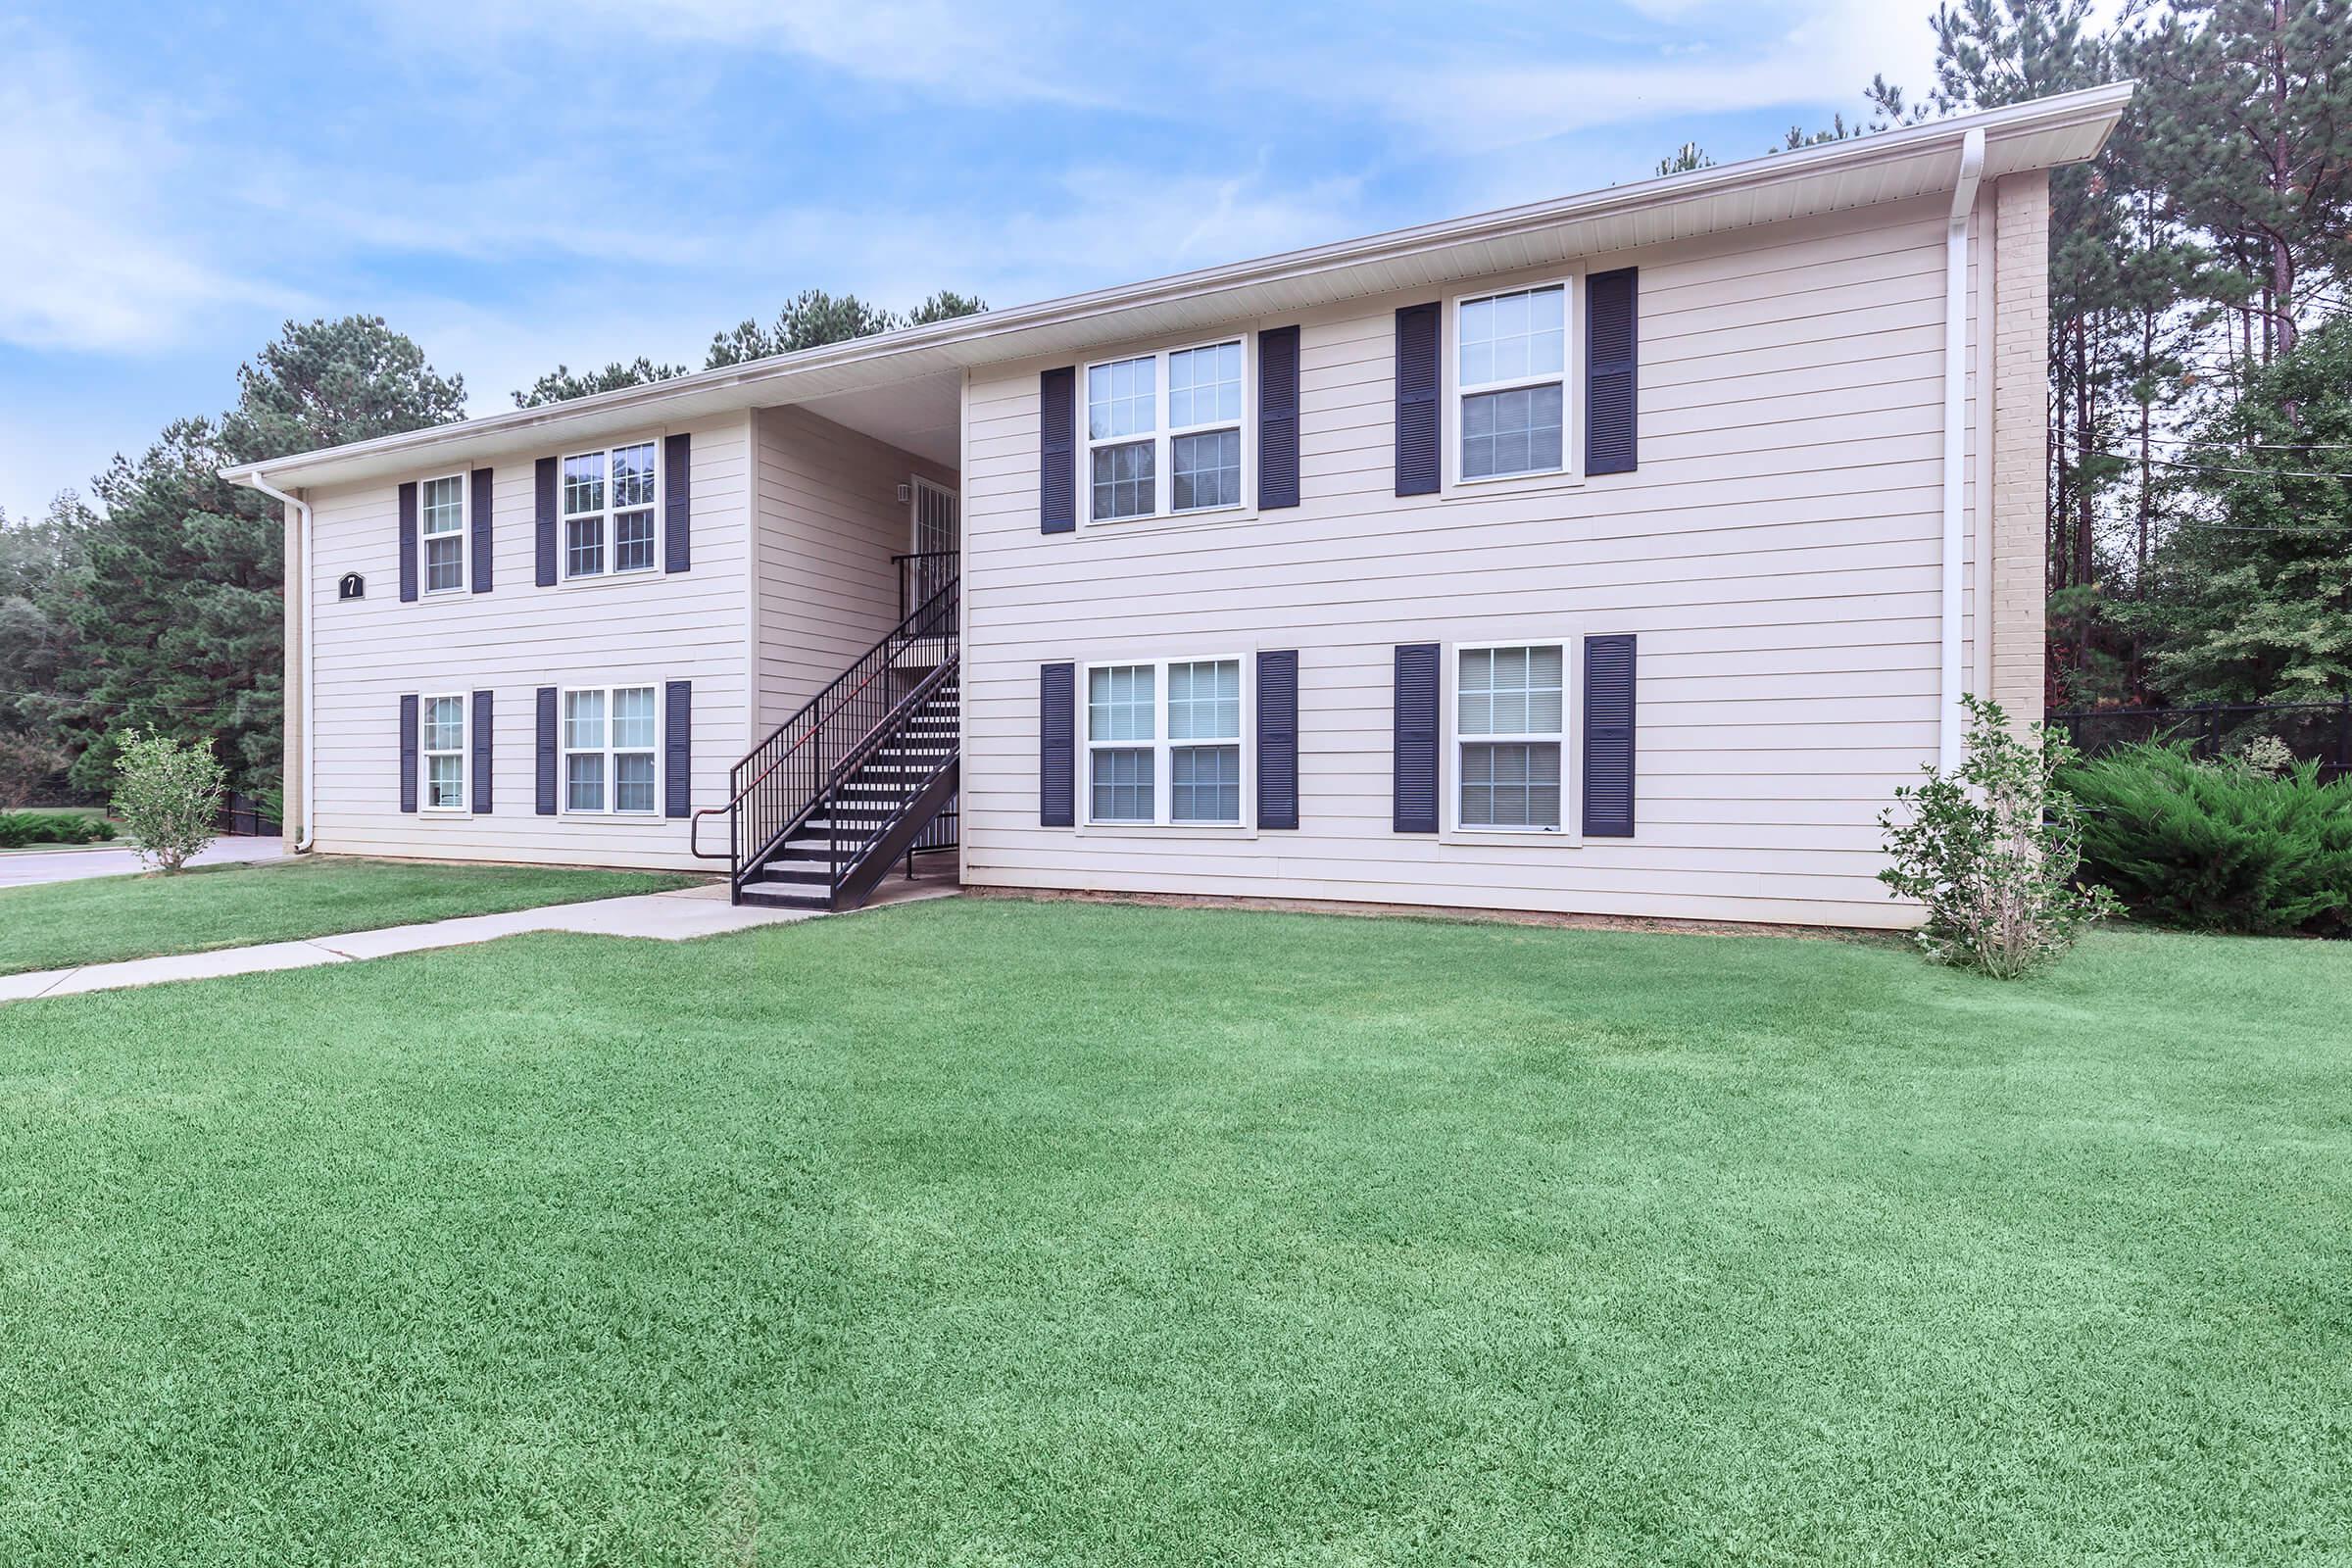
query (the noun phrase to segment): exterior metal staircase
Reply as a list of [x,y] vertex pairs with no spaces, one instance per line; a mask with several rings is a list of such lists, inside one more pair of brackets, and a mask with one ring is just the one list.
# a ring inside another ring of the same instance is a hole
[[[732,768],[728,805],[696,813],[694,854],[727,861],[733,902],[819,909],[856,908],[900,860],[957,846],[959,760],[959,580],[954,557],[901,557],[903,621]],[[699,846],[703,817],[724,815],[730,840],[724,856]],[[924,598],[909,610],[906,602],[916,592]]]

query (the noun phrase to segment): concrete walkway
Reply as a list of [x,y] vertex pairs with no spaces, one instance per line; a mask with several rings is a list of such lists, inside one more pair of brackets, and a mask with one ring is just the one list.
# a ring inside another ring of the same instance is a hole
[[[478,943],[526,932],[558,931],[674,942],[820,917],[823,911],[730,906],[723,884],[657,893],[206,952],[0,976],[0,1003],[60,996],[183,980],[309,967]],[[940,878],[909,882],[899,876],[878,887],[866,908],[952,896],[956,884]]]
[[[105,876],[133,874],[145,870],[135,851],[118,845],[80,849],[33,849],[0,854],[0,887],[43,884]],[[283,840],[273,837],[222,838],[190,860],[191,865],[272,860],[284,858]]]

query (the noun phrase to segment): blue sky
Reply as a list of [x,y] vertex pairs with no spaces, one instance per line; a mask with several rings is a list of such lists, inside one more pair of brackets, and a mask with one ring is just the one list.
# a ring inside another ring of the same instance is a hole
[[237,367],[289,317],[379,313],[466,381],[473,413],[494,412],[545,368],[648,355],[699,365],[710,334],[813,284],[902,307],[944,285],[1005,305],[1642,177],[1687,137],[1726,162],[1763,151],[1788,125],[1853,112],[1874,70],[1922,89],[1934,55],[1925,0],[1678,0],[1310,9],[858,0],[503,0],[138,5],[17,0],[0,14],[0,509],[21,515],[148,441],[169,417],[224,408]]

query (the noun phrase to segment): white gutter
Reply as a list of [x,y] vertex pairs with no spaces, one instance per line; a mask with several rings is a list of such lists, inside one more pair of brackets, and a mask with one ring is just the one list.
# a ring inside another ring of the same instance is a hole
[[[1966,427],[1968,237],[1972,213],[1984,161],[1985,144],[1983,129],[1971,127],[1965,136],[1947,227],[1943,414],[1939,718],[1937,766],[1947,777],[1959,766],[1966,714],[1963,706],[1962,627],[1966,606],[1963,568]],[[1980,408],[1989,407],[1991,388],[1980,388]],[[1980,636],[1988,628],[1981,614]]]
[[256,466],[240,481],[295,510],[299,516],[300,563],[288,563],[289,583],[299,581],[301,597],[301,683],[302,765],[301,835],[294,849],[297,855],[311,850],[316,834],[315,791],[316,779],[315,755],[314,597],[311,575],[314,514],[308,503],[270,484]]

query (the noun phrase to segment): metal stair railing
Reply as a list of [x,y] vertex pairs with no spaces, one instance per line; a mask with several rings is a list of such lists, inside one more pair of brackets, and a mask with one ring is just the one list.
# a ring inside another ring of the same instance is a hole
[[[728,860],[730,895],[735,899],[781,844],[808,818],[837,778],[841,761],[860,750],[908,704],[928,700],[940,667],[956,663],[959,650],[959,578],[952,577],[822,690],[731,767],[727,804],[695,812],[690,830],[690,852],[700,858]],[[728,819],[728,844],[724,853],[703,851],[698,841],[704,819],[720,814]],[[913,692],[894,693],[895,676],[928,670]]]

